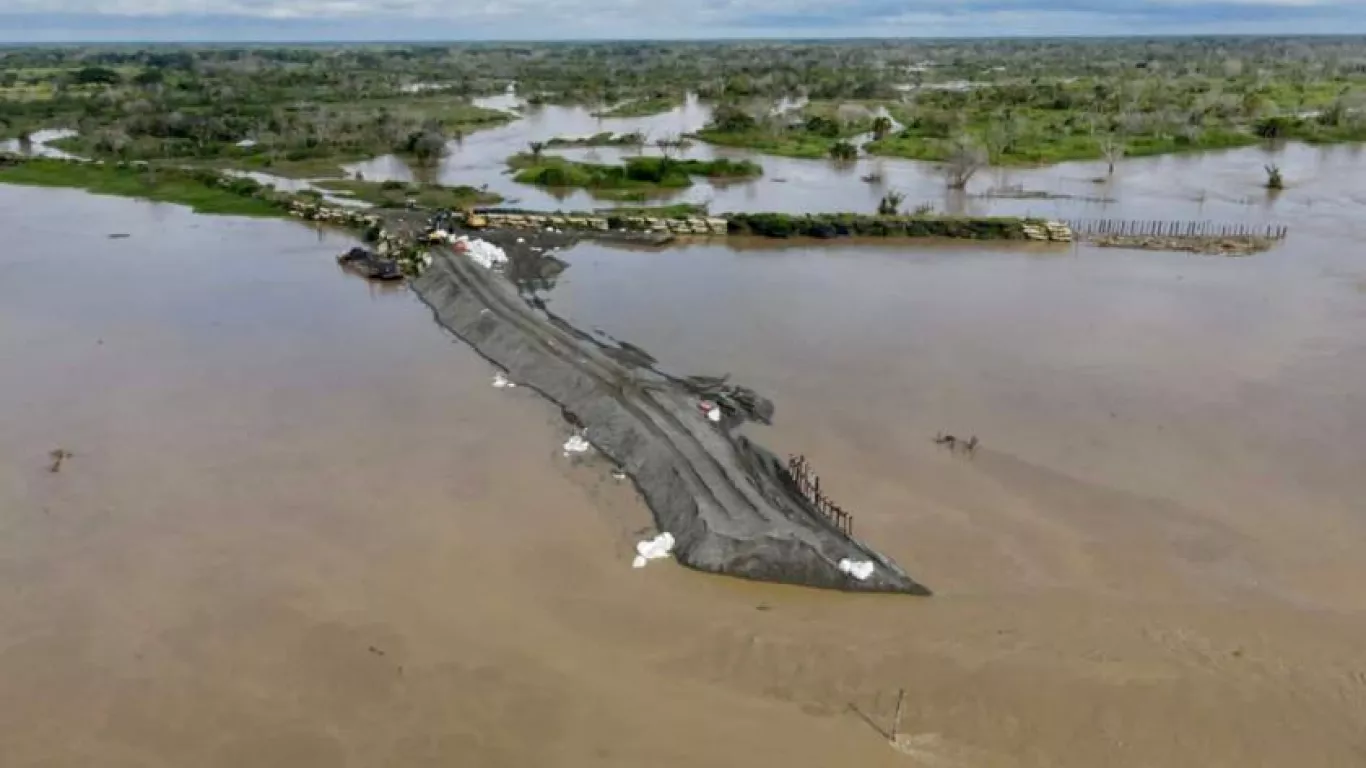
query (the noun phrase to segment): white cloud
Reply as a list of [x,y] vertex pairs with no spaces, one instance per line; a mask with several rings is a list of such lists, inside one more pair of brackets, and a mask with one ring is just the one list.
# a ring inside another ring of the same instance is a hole
[[1366,0],[0,0],[0,40],[183,39],[428,39],[671,38],[781,36],[927,36],[1266,33],[1366,33]]

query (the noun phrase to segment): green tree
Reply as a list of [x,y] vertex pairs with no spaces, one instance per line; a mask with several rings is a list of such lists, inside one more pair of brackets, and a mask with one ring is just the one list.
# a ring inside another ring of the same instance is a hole
[[122,81],[120,75],[114,70],[104,67],[93,66],[80,69],[71,77],[75,84],[117,84]]
[[877,211],[879,215],[886,216],[896,216],[905,198],[904,194],[894,191],[888,191],[882,198],[879,203]]
[[871,127],[871,131],[875,140],[880,140],[886,137],[893,130],[893,122],[887,115],[880,115],[873,120]]
[[727,103],[716,107],[709,127],[713,130],[725,133],[743,133],[755,130],[759,126],[754,117],[737,105]]
[[845,162],[857,159],[858,155],[858,148],[849,141],[841,140],[832,145],[828,153],[832,159]]

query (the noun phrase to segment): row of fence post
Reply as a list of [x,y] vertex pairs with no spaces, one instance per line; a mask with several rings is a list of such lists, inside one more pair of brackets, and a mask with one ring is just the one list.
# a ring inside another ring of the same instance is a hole
[[1283,225],[1265,225],[1200,221],[1121,220],[1117,219],[1096,219],[1066,222],[1075,235],[1093,235],[1177,237],[1195,238],[1230,237],[1261,238],[1271,240],[1282,240],[1288,235],[1288,227]]
[[794,484],[801,494],[823,515],[832,521],[840,531],[848,535],[853,534],[853,522],[852,515],[829,499],[821,490],[820,480],[805,456],[795,455],[788,458],[788,472]]

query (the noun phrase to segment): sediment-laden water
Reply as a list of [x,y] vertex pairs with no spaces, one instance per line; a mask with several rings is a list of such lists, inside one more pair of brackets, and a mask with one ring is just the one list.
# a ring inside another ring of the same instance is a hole
[[[488,364],[437,328],[415,297],[345,276],[332,259],[351,242],[295,223],[195,216],[179,207],[0,185],[4,279],[0,286],[0,617],[0,764],[7,766],[669,765],[1200,766],[1358,766],[1366,746],[1366,518],[1359,456],[1366,455],[1366,267],[1359,258],[1361,196],[1353,152],[1288,148],[1281,158],[1292,187],[1265,207],[1239,154],[1126,162],[1114,183],[1124,217],[1285,217],[1292,236],[1274,251],[1240,260],[1111,250],[879,244],[784,248],[700,244],[662,251],[577,246],[546,298],[552,311],[651,351],[670,371],[731,374],[776,400],[778,421],[759,436],[777,450],[805,453],[863,535],[937,590],[929,600],[845,595],[712,578],[662,562],[631,570],[632,545],[650,524],[646,508],[600,464],[565,459],[560,415],[525,389],[493,389]],[[930,442],[939,430],[981,437],[975,458],[949,454]],[[900,752],[884,739],[899,689],[906,691]],[[59,473],[48,472],[51,450],[70,450]]]

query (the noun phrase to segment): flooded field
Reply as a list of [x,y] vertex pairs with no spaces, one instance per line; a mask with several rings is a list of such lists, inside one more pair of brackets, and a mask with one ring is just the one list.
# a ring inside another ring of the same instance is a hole
[[[551,310],[646,348],[679,373],[727,373],[775,398],[778,424],[759,434],[775,450],[806,453],[865,537],[937,591],[929,600],[845,595],[711,578],[664,563],[631,570],[631,545],[650,524],[647,509],[601,465],[565,460],[561,417],[527,391],[493,389],[487,364],[436,329],[425,309],[404,290],[376,289],[339,272],[332,257],[350,242],[297,224],[193,216],[183,209],[61,191],[0,187],[9,244],[0,254],[0,359],[6,360],[0,435],[0,766],[734,765],[1005,766],[1360,766],[1366,758],[1366,476],[1366,275],[1357,152],[1289,147],[1278,157],[1292,188],[1268,202],[1257,151],[1125,162],[1103,216],[1281,220],[1293,225],[1288,242],[1245,260],[1087,249],[698,243],[662,251],[576,246],[548,299]],[[759,182],[753,207],[847,208],[864,183],[812,170],[809,182]],[[1012,183],[1089,190],[1094,167],[1011,172]],[[930,442],[939,430],[982,438],[976,458],[950,455]],[[898,689],[906,691],[899,749],[886,742]],[[468,162],[500,163],[525,133]],[[1091,203],[1008,200],[990,209]],[[72,452],[58,473],[48,471],[52,449]],[[544,125],[545,136],[601,129]]]
[[[700,177],[690,189],[664,194],[650,203],[686,202],[706,203],[713,212],[783,211],[788,212],[872,212],[889,189],[905,194],[905,207],[929,206],[941,213],[981,215],[1030,215],[1066,219],[1122,218],[1297,223],[1304,217],[1340,217],[1366,204],[1366,193],[1353,180],[1366,174],[1366,153],[1356,145],[1316,147],[1301,144],[1122,160],[1111,177],[1102,162],[1072,162],[1044,168],[1004,168],[981,171],[965,193],[947,193],[935,164],[889,158],[865,157],[854,163],[787,158],[694,142],[680,157],[703,159],[722,157],[751,159],[763,165],[764,177],[751,181],[712,183]],[[540,210],[586,210],[620,204],[595,199],[584,190],[552,190],[516,183],[507,172],[506,158],[527,150],[528,143],[552,138],[639,131],[652,140],[699,130],[710,118],[710,106],[693,98],[671,112],[643,118],[598,118],[586,107],[526,105],[509,95],[479,101],[485,107],[516,110],[523,118],[495,129],[477,132],[449,145],[449,154],[429,177],[444,184],[484,186],[506,197],[508,205]],[[346,166],[369,180],[414,180],[414,169],[392,155]],[[637,153],[658,154],[652,144],[642,150],[613,147],[549,150],[574,160],[616,164]],[[1263,189],[1267,163],[1275,163],[1284,171],[1288,189],[1275,195]],[[1029,191],[1034,196],[1023,199],[990,196],[993,191]],[[884,178],[876,184],[863,180],[876,172]]]

